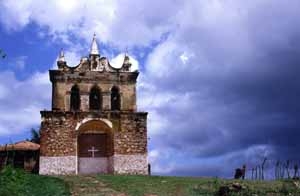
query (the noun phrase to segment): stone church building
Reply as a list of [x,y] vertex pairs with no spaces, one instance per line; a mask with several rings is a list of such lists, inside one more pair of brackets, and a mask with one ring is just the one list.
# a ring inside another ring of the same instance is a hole
[[128,174],[148,174],[147,149],[147,112],[137,112],[136,99],[136,83],[138,75],[138,71],[131,71],[131,65],[129,57],[126,54],[121,68],[116,68],[111,66],[107,58],[100,55],[95,37],[94,35],[89,56],[90,57],[84,57],[77,66],[73,67],[68,66],[64,58],[63,52],[60,53],[57,63],[58,69],[49,71],[50,77],[52,84],[52,111],[41,111],[41,121],[40,166],[39,173],[48,175],[67,174],[107,173]]

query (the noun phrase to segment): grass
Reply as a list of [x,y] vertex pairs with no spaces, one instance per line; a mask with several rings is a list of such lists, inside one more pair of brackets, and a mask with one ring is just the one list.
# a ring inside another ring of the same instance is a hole
[[236,182],[242,184],[245,188],[243,191],[237,194],[232,194],[230,195],[253,196],[282,196],[286,195],[295,196],[300,196],[300,190],[293,183],[293,181],[249,181],[245,180],[245,181],[224,180],[216,178],[196,178],[180,177],[140,176],[126,176],[100,175],[96,178],[105,182],[112,188],[117,191],[123,192],[130,196],[140,196],[149,195],[170,196],[212,196],[216,194],[221,186],[227,185]]
[[15,169],[9,166],[3,169],[0,173],[0,196],[66,196],[70,195],[69,189],[67,184],[63,180],[53,177],[45,176],[41,176],[33,174],[26,173],[26,172],[20,169]]
[[150,176],[152,177],[144,176],[122,176],[104,175],[100,175],[96,177],[105,182],[114,189],[121,192],[125,192],[126,194],[135,196],[147,194],[162,195],[187,195],[188,191],[189,190],[196,185],[202,182],[201,181],[207,185],[208,179],[202,180],[190,178],[163,177],[159,176]]
[[236,193],[231,193],[230,196],[300,196],[300,185],[296,185],[294,181],[290,180],[276,181],[251,181],[247,180],[243,181],[219,179],[217,178],[203,178],[181,177],[148,176],[128,175],[81,175],[53,177],[47,176],[41,176],[27,173],[22,170],[14,169],[10,167],[5,167],[0,173],[0,196],[67,196],[71,193],[75,196],[93,195],[114,196],[148,196],[216,196],[219,188],[225,185],[229,185],[235,182],[240,183],[244,188],[242,192]]

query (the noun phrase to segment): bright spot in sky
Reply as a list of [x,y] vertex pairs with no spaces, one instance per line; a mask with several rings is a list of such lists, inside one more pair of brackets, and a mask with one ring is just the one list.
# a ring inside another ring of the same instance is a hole
[[77,7],[78,3],[76,0],[60,0],[56,1],[58,7],[63,11],[67,13],[71,12],[72,11]]
[[180,54],[180,58],[183,64],[187,64],[185,63],[187,62],[189,58],[185,52],[181,55]]

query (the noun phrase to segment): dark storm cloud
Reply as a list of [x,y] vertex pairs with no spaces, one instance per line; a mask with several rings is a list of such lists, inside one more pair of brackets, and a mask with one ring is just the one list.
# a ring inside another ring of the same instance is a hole
[[[238,20],[238,24],[226,26],[228,20],[220,18],[213,28],[201,24],[201,19],[198,26],[187,26],[168,40],[172,42],[176,42],[177,46],[188,49],[194,53],[190,58],[187,66],[182,63],[178,57],[175,61],[167,60],[163,66],[169,66],[170,71],[162,77],[158,75],[154,75],[150,78],[160,82],[155,84],[157,93],[172,93],[176,95],[174,100],[161,106],[157,111],[169,121],[168,131],[153,136],[153,140],[156,145],[161,147],[168,146],[178,152],[183,151],[192,157],[201,159],[211,157],[216,157],[262,145],[266,145],[270,147],[268,155],[271,159],[297,157],[297,149],[300,149],[300,94],[300,23],[299,18],[300,2],[294,1],[289,4],[276,1],[267,1],[256,8],[247,9],[247,15]],[[171,172],[183,174],[190,171],[178,169]],[[242,163],[245,156],[235,157]],[[188,99],[184,101],[184,95],[189,95]],[[242,5],[233,5],[242,9]],[[205,174],[204,170],[197,170],[201,173]],[[186,108],[179,105],[186,104]]]

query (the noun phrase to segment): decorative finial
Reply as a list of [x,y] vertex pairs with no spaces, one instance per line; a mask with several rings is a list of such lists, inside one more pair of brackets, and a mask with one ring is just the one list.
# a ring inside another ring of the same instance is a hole
[[130,59],[128,53],[128,49],[126,46],[124,57],[124,64],[126,64],[131,63],[129,61]]
[[64,53],[63,49],[61,48],[58,59],[59,62],[65,62]]
[[96,34],[94,33],[92,42],[91,46],[90,55],[100,55],[98,48],[98,46],[96,40]]
[[122,66],[125,72],[126,71],[130,71],[131,66],[130,57],[129,59],[127,48],[126,49],[125,56],[124,57],[123,66]]

